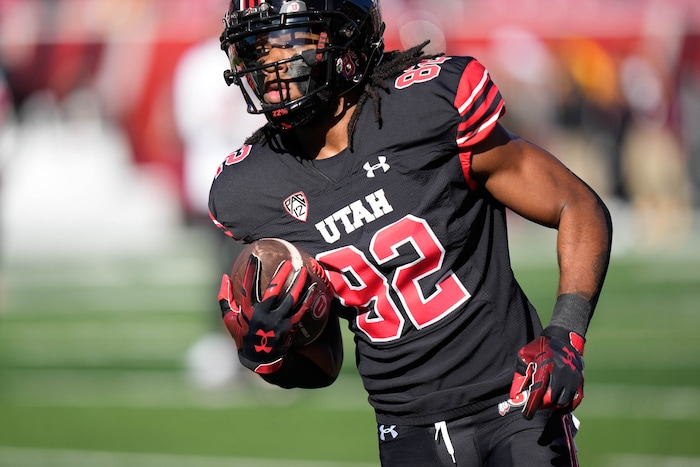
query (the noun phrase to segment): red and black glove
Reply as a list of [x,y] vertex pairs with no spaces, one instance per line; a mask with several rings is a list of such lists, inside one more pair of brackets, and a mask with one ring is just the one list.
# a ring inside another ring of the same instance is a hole
[[511,400],[525,399],[523,414],[526,419],[531,419],[538,409],[553,410],[563,413],[572,412],[583,400],[584,364],[582,356],[585,339],[577,334],[555,326],[548,326],[538,338],[521,348],[518,354],[514,376],[510,392]]
[[[243,365],[259,374],[271,374],[280,368],[290,347],[295,326],[309,307],[307,299],[311,294],[305,288],[307,273],[305,267],[295,272],[290,262],[284,261],[270,281],[269,286],[262,292],[260,283],[258,258],[251,254],[247,264],[243,282],[243,297],[240,304],[236,304],[233,298],[230,276],[224,274],[218,298],[225,326],[236,342],[239,359]],[[283,288],[291,274],[296,274],[287,290]]]

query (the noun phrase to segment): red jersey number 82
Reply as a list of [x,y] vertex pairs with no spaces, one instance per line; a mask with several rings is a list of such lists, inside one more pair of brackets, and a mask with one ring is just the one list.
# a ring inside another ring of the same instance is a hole
[[[381,265],[399,257],[398,247],[409,243],[417,255],[417,259],[397,267],[391,282],[368,260],[364,253],[351,245],[318,255],[317,259],[324,264],[329,272],[329,277],[342,304],[358,310],[356,325],[373,342],[389,342],[401,337],[406,321],[404,314],[417,330],[438,322],[458,308],[470,298],[470,293],[451,270],[427,294],[420,285],[420,280],[434,274],[441,274],[445,253],[444,249],[425,220],[409,215],[378,231],[370,242],[370,252],[375,264]],[[390,295],[392,289],[400,302],[400,307]]]

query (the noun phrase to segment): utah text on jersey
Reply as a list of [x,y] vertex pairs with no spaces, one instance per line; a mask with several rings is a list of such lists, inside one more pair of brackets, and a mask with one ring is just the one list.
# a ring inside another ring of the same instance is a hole
[[374,221],[378,218],[393,211],[393,206],[389,203],[382,188],[362,198],[353,202],[345,206],[315,225],[316,229],[320,232],[324,240],[330,244],[334,243],[341,238],[341,232],[338,226],[338,221],[342,225],[345,233],[349,234],[366,224]]

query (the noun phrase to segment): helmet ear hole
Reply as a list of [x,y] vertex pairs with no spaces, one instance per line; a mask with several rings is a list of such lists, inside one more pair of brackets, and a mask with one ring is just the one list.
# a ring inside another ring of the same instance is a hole
[[354,36],[359,33],[359,31],[354,23],[350,22],[348,22],[339,29],[339,35],[344,38],[348,40],[350,39]]

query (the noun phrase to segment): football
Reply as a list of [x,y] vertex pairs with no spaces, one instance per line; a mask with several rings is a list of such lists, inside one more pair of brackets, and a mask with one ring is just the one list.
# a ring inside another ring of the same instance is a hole
[[[260,262],[260,288],[263,293],[284,259],[290,261],[295,271],[306,268],[307,272],[307,279],[304,289],[306,291],[312,288],[311,307],[296,325],[292,340],[292,346],[302,347],[311,343],[319,336],[324,329],[328,320],[333,296],[332,287],[324,270],[312,256],[303,250],[284,240],[275,238],[263,238],[247,245],[240,253],[234,263],[231,274],[231,281],[233,298],[237,303],[241,303],[246,265],[251,254],[257,257]],[[293,274],[291,274],[283,290],[288,290],[292,282]]]

